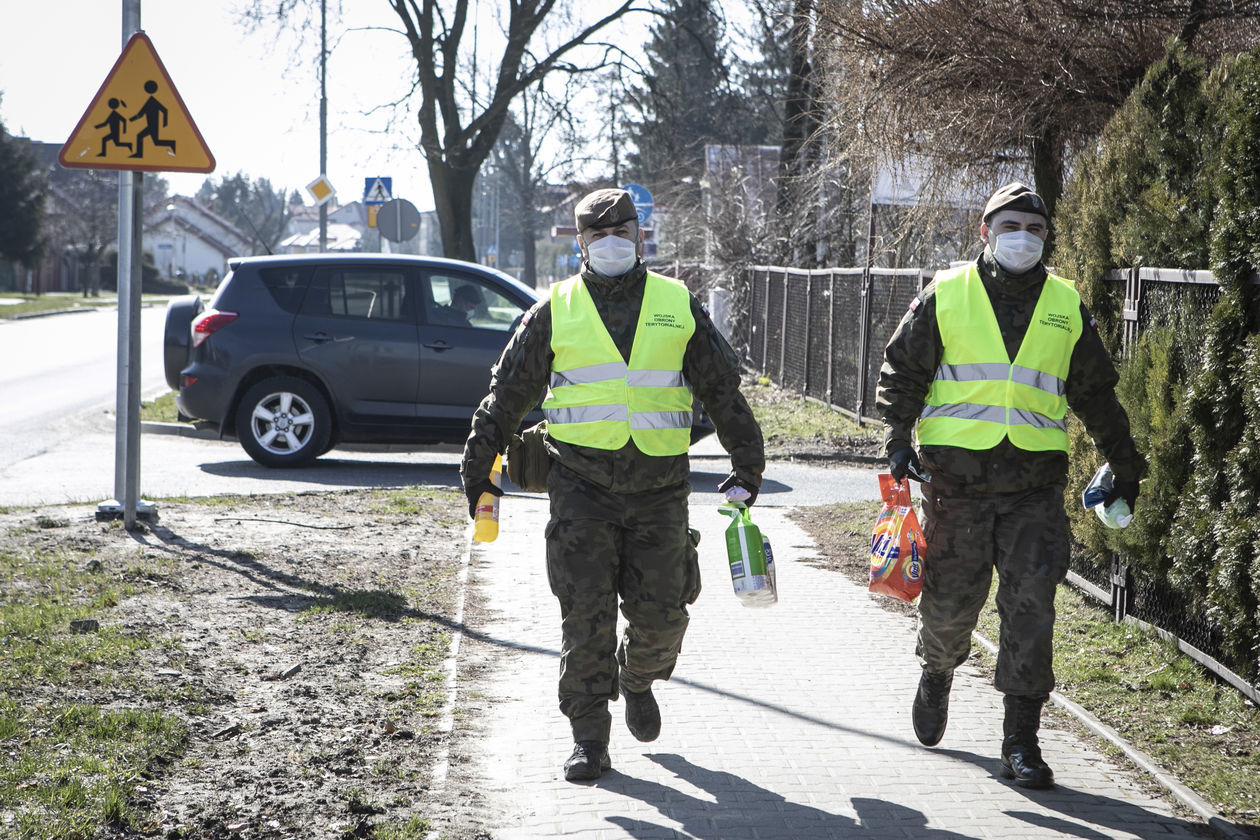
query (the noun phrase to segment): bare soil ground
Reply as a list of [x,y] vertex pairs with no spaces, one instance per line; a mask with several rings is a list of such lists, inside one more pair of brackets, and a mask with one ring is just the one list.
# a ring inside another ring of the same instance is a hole
[[[434,827],[444,822],[445,795],[432,796],[435,778],[456,783],[447,761],[451,744],[445,657],[460,612],[465,503],[454,491],[421,490],[414,506],[398,493],[315,493],[276,497],[242,497],[222,503],[160,503],[158,521],[130,534],[116,523],[95,522],[95,507],[20,509],[0,515],[9,552],[40,551],[128,580],[134,594],[97,616],[101,623],[162,640],[133,663],[135,683],[88,679],[70,686],[31,686],[19,700],[25,704],[77,702],[109,707],[159,706],[184,721],[189,738],[147,771],[130,804],[150,815],[141,830],[117,828],[102,836],[193,838],[421,837],[424,819]],[[443,837],[474,838],[456,829]]]

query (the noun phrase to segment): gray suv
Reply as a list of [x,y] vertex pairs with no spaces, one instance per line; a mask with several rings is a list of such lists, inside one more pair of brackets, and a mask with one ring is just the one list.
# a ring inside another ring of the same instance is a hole
[[539,298],[535,291],[507,275],[482,266],[446,259],[371,254],[325,255],[248,257],[230,261],[230,269],[205,310],[196,295],[177,299],[168,304],[164,348],[165,373],[181,416],[238,439],[251,458],[265,466],[303,466],[340,443],[390,442],[409,443],[461,442],[469,432],[471,415],[489,388],[489,373],[524,311]]
[[[490,371],[525,311],[537,301],[539,293],[507,275],[484,266],[440,258],[368,254],[253,257],[235,259],[206,309],[198,296],[180,297],[167,306],[163,365],[181,417],[218,430],[220,437],[236,437],[253,460],[270,467],[303,467],[340,443],[457,443],[467,439],[472,414],[489,389]],[[699,440],[714,429],[697,404],[691,440]],[[524,420],[528,425],[542,418],[536,411]]]

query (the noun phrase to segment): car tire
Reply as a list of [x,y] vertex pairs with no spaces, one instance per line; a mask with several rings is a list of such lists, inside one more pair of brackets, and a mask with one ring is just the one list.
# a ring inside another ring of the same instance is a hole
[[193,320],[204,311],[204,306],[199,295],[189,295],[176,298],[168,303],[165,321],[163,347],[164,374],[168,386],[175,391],[179,391],[181,370],[187,365],[191,346],[191,334],[190,327]]
[[266,467],[300,467],[309,465],[324,451],[331,437],[332,421],[328,403],[320,390],[309,382],[300,378],[282,376],[261,381],[247,391],[237,406],[235,420],[236,432],[241,445],[253,460]]

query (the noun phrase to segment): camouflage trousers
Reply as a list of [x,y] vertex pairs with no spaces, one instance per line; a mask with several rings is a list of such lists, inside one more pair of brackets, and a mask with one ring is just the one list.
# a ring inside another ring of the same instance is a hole
[[1045,695],[1053,689],[1052,646],[1055,616],[1054,599],[1058,584],[1066,578],[1069,556],[1069,532],[1063,504],[1063,487],[1058,484],[1024,493],[969,497],[938,497],[926,486],[924,496],[926,550],[924,587],[919,605],[920,626],[916,650],[923,668],[936,672],[950,671],[968,659],[972,633],[989,591],[995,569],[999,579],[996,600],[1000,621],[999,650],[994,686],[1001,692],[1014,695]]
[[[687,503],[690,486],[685,482],[655,491],[635,494],[615,494],[591,484],[557,464],[548,476],[551,517],[546,528],[546,553],[549,584],[560,605],[562,634],[558,696],[561,713],[569,717],[574,739],[608,742],[612,725],[608,704],[619,696],[619,686],[634,691],[646,690],[653,680],[668,679],[673,670],[689,620],[686,606],[699,592],[698,557],[689,537]],[[618,601],[627,624],[617,645],[617,613]]]

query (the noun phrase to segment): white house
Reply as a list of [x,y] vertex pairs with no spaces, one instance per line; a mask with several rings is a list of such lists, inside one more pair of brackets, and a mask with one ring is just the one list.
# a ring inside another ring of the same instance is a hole
[[186,196],[171,196],[164,207],[149,213],[144,222],[143,247],[153,253],[158,270],[165,276],[192,279],[221,278],[226,272],[228,259],[237,256],[249,256],[258,252],[252,239],[228,221],[194,199]]

